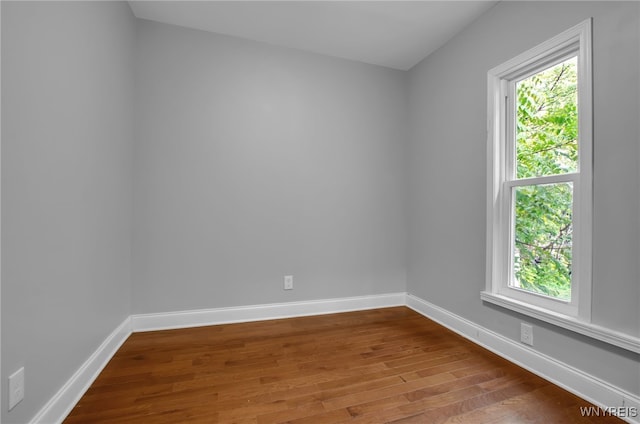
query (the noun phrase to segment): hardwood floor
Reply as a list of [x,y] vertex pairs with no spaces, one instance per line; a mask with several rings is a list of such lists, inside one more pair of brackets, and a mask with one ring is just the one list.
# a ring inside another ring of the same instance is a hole
[[622,422],[613,417],[586,418],[580,415],[580,406],[590,406],[587,402],[479,347],[405,307],[398,307],[339,314],[133,334],[124,344],[70,414],[64,423],[297,423],[429,423],[565,423]]

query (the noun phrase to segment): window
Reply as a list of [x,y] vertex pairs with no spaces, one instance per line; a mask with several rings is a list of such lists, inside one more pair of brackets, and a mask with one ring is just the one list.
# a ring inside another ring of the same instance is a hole
[[487,287],[481,299],[544,319],[544,315],[567,316],[585,321],[590,321],[591,297],[592,134],[591,64],[591,21],[588,20],[488,72],[488,149],[487,258]]

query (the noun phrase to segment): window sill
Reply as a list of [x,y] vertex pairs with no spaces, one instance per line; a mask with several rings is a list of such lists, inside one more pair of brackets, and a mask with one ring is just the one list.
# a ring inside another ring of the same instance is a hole
[[640,353],[640,338],[577,319],[577,318],[557,313],[516,300],[505,296],[485,291],[480,293],[482,300],[554,325],[604,342],[636,353]]

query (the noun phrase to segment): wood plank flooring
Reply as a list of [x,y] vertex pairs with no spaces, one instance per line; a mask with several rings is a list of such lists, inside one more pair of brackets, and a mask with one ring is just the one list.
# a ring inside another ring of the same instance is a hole
[[329,315],[133,334],[124,344],[66,419],[64,423],[237,423],[241,424],[302,423],[404,423],[561,423],[622,422],[614,417],[582,418],[579,406],[590,406],[587,402],[504,360],[405,307],[399,307]]

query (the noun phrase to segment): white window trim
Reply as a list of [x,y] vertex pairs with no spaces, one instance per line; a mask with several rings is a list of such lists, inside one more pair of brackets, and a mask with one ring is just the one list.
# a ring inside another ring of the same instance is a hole
[[[592,20],[588,19],[545,42],[488,71],[488,129],[487,180],[487,228],[486,289],[481,294],[482,300],[588,335],[591,321],[592,233],[593,188],[592,179],[593,157],[592,58],[591,34]],[[579,109],[579,172],[560,176],[528,179],[527,183],[554,182],[572,182],[574,191],[574,250],[572,280],[572,301],[568,303],[508,287],[510,256],[509,215],[511,211],[504,193],[507,186],[520,185],[522,181],[505,183],[509,164],[508,157],[507,129],[505,123],[509,106],[505,100],[505,94],[513,90],[514,80],[525,78],[545,66],[551,66],[577,53],[578,60],[577,65],[579,77],[578,89]]]

